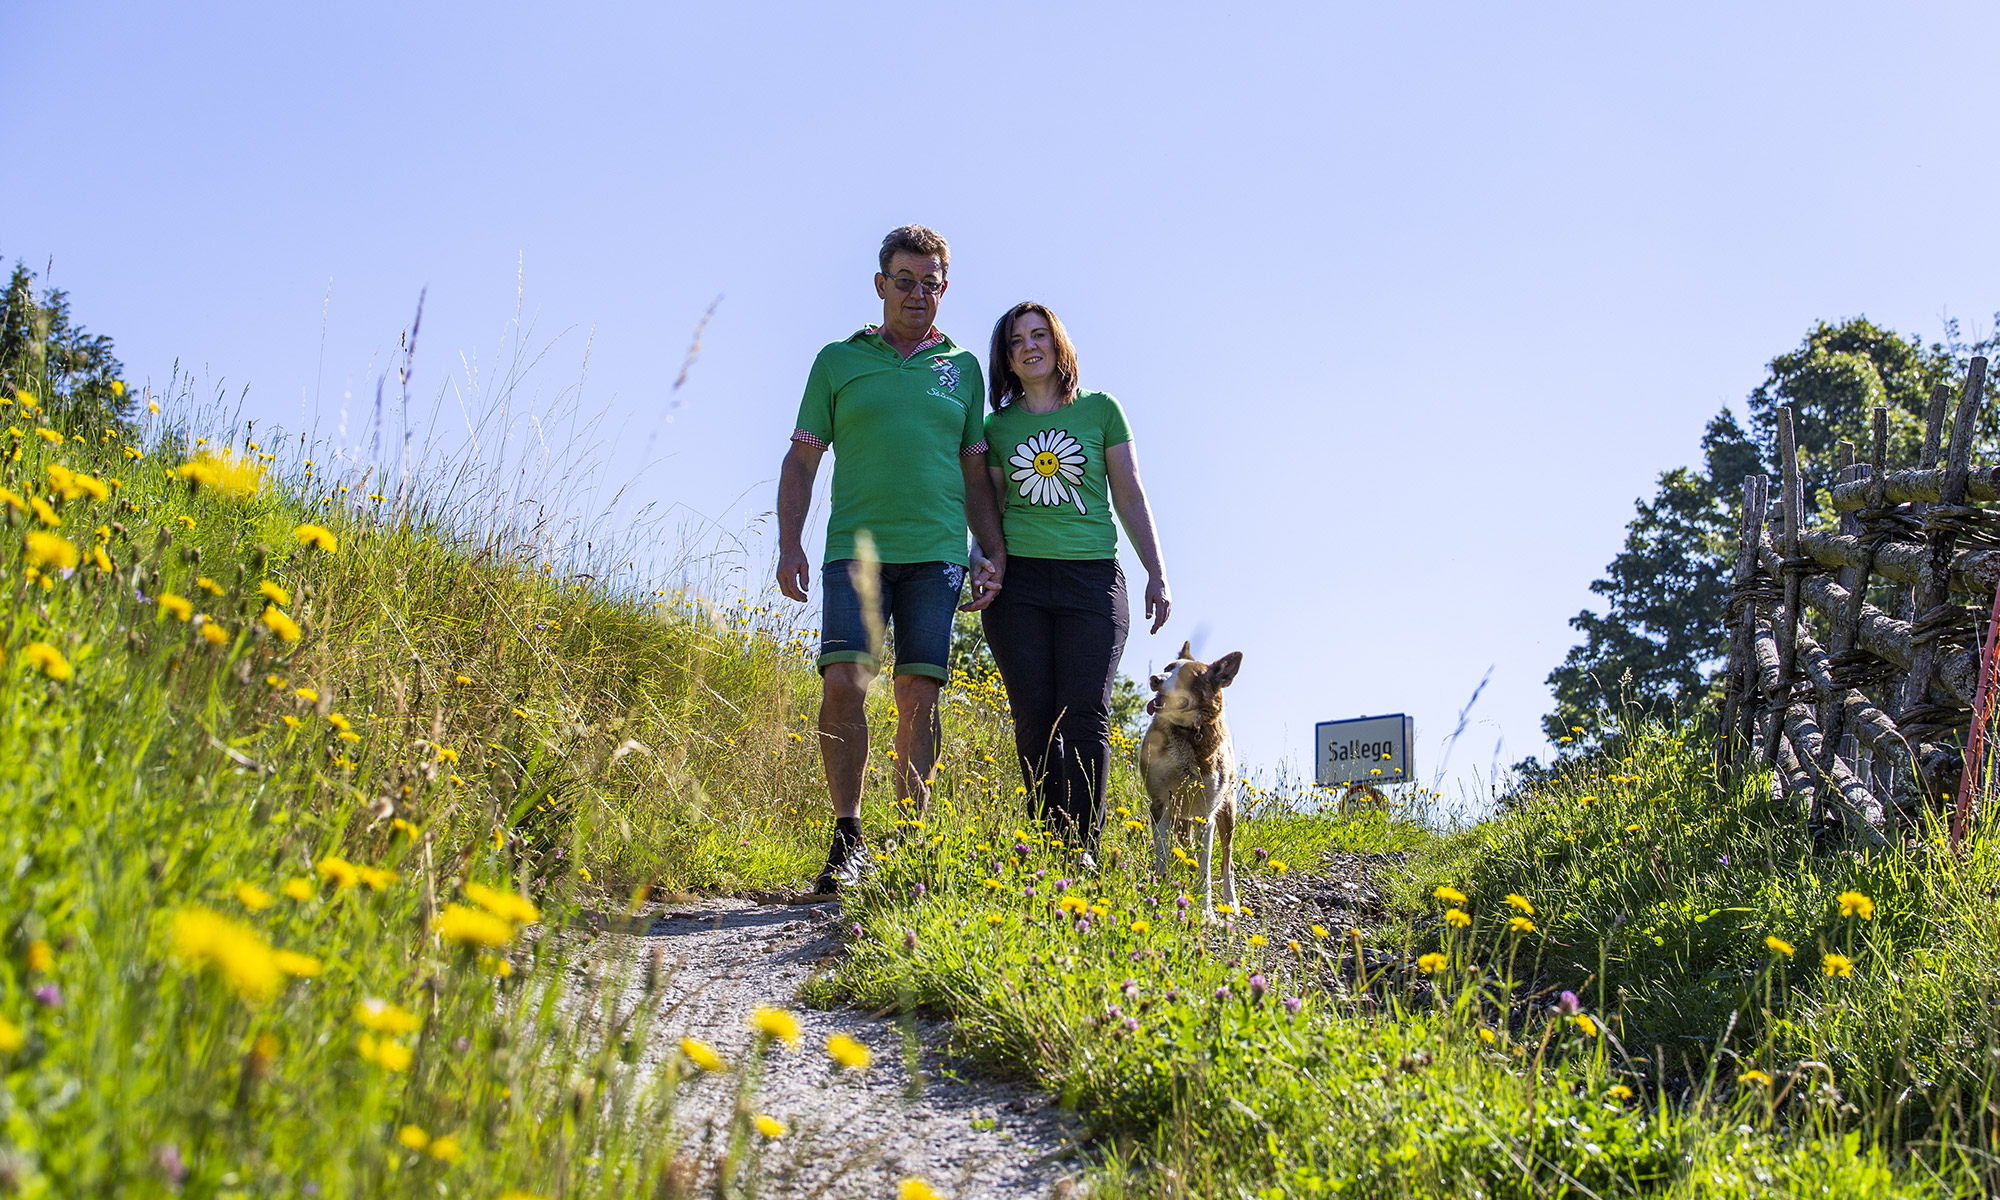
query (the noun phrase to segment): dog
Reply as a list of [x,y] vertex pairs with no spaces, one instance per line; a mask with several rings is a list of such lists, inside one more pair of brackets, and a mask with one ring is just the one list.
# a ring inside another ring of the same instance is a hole
[[1206,665],[1194,658],[1191,643],[1184,643],[1178,657],[1148,681],[1155,694],[1145,709],[1153,717],[1140,746],[1140,773],[1149,796],[1156,873],[1164,880],[1170,873],[1169,859],[1176,830],[1188,843],[1194,818],[1205,821],[1197,855],[1205,913],[1215,915],[1211,863],[1219,838],[1224,902],[1233,910],[1237,904],[1231,853],[1236,812],[1238,770],[1223,710],[1222,690],[1238,675],[1242,654],[1234,651]]

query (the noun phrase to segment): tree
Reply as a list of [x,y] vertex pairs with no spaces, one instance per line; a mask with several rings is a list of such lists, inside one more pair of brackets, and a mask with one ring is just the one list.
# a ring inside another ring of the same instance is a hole
[[129,428],[136,398],[126,392],[122,380],[123,370],[109,337],[91,334],[72,322],[66,291],[50,288],[37,300],[34,294],[34,274],[18,261],[0,298],[0,393],[10,398],[18,391],[31,395],[45,409],[52,424],[67,431]]

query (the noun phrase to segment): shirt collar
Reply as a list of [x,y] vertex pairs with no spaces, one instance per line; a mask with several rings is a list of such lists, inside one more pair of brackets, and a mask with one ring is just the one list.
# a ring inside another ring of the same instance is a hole
[[[922,341],[913,350],[910,357],[948,341],[946,337],[933,326]],[[884,341],[887,346],[886,339],[881,339],[879,324],[866,324],[853,338],[874,337]]]

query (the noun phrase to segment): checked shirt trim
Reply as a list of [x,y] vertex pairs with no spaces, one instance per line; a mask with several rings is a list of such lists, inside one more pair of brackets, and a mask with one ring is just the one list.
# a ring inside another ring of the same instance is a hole
[[[945,336],[933,326],[924,339],[915,348],[909,357],[911,358],[929,348],[941,344],[946,340]],[[862,329],[861,334],[879,335],[881,327],[876,324],[868,324]]]
[[791,441],[815,447],[824,450],[829,448],[829,443],[803,428],[794,430],[790,438]]

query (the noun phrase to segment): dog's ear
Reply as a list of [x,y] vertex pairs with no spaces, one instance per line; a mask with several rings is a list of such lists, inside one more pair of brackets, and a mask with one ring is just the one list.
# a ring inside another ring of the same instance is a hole
[[1190,641],[1185,641],[1177,657],[1183,660],[1192,660],[1194,657]]
[[1228,686],[1234,679],[1241,665],[1242,656],[1241,652],[1231,652],[1209,665],[1208,677],[1213,686],[1220,688]]

